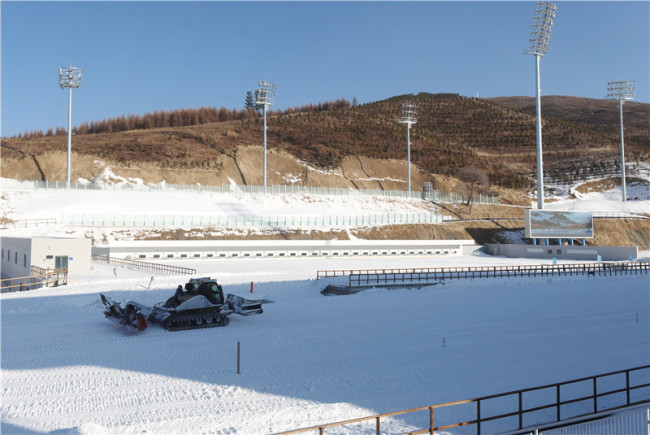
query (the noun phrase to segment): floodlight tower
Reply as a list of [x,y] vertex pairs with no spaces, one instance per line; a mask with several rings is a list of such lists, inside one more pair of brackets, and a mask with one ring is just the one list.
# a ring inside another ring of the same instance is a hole
[[255,94],[255,103],[259,105],[263,105],[264,123],[264,147],[263,170],[263,179],[264,191],[266,194],[267,180],[267,161],[266,157],[267,147],[267,123],[266,121],[267,107],[274,105],[274,97],[276,94],[276,85],[277,84],[263,81],[258,81],[258,88]]
[[535,56],[536,60],[536,125],[537,147],[537,167],[538,189],[538,209],[543,209],[543,173],[542,150],[541,99],[540,76],[540,60],[547,51],[548,45],[557,7],[555,3],[549,2],[537,2],[536,10],[529,40],[530,47],[524,54],[530,54]]
[[68,188],[70,187],[71,175],[71,115],[72,93],[72,88],[80,88],[82,70],[75,67],[59,67],[59,73],[58,82],[61,89],[69,89],[68,124],[67,158],[67,169],[66,184]]
[[625,168],[624,139],[623,114],[623,105],[624,101],[630,101],[634,99],[634,91],[635,81],[610,81],[608,84],[607,98],[617,100],[619,101],[620,113],[620,123],[621,145],[621,167],[622,189],[622,199],[624,203],[626,200],[626,191]]
[[402,103],[402,111],[401,118],[397,121],[400,123],[407,123],[407,156],[408,178],[408,192],[411,193],[411,179],[410,156],[410,131],[411,125],[416,123],[417,105],[409,103]]

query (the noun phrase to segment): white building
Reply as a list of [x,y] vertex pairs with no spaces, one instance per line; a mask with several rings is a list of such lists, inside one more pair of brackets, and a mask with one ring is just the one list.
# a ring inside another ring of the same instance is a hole
[[87,239],[48,237],[0,237],[0,247],[1,251],[0,268],[2,279],[30,276],[32,265],[45,269],[67,269],[69,274],[85,274],[91,272],[91,241]]

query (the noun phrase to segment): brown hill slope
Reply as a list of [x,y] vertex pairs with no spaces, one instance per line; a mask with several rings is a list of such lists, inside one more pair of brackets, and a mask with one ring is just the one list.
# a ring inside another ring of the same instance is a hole
[[[619,101],[563,96],[550,96],[542,96],[542,116],[566,121],[587,127],[591,130],[610,136],[618,137],[620,129]],[[644,147],[650,147],[650,136],[649,132],[650,120],[650,104],[629,101],[624,103],[624,115],[625,139]],[[497,97],[488,100],[530,114],[535,115],[535,97]]]
[[[462,166],[471,165],[485,169],[494,184],[511,187],[522,187],[529,184],[527,176],[535,171],[535,117],[525,108],[509,107],[502,101],[467,98],[452,94],[422,94],[405,95],[354,107],[335,107],[324,111],[280,114],[269,117],[268,140],[269,150],[268,175],[270,184],[288,184],[290,179],[302,184],[388,189],[405,189],[406,127],[396,122],[403,102],[418,104],[417,123],[411,129],[412,152],[411,160],[414,165],[413,186],[419,189],[424,181],[439,181],[442,176],[454,176]],[[104,161],[119,175],[143,178],[145,182],[165,181],[183,183],[222,184],[232,179],[239,183],[262,184],[262,118],[252,118],[182,127],[133,130],[114,133],[80,134],[73,137],[73,178],[91,178],[100,169],[94,160]],[[585,161],[609,161],[617,158],[619,145],[616,111],[597,122],[574,113],[591,113],[589,108],[559,111],[554,118],[549,104],[544,124],[544,157],[547,168],[562,167]],[[1,176],[10,178],[64,180],[66,136],[3,139]],[[650,105],[640,104],[638,114],[626,116],[636,132],[625,141],[631,160],[649,160],[650,150],[647,144],[648,126],[642,122]],[[569,100],[579,105],[581,99]]]

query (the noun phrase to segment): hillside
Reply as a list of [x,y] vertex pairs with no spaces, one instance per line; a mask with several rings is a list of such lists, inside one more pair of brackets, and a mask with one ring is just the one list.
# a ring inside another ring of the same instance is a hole
[[[579,125],[608,136],[618,137],[620,133],[620,114],[618,101],[552,95],[550,96],[542,96],[542,117],[567,121]],[[646,148],[650,147],[650,136],[648,127],[650,123],[650,104],[631,101],[623,103],[624,116],[625,140]],[[535,98],[519,96],[517,97],[503,97],[493,98],[489,100],[510,108],[516,109],[528,114],[535,115]]]
[[[397,122],[402,102],[412,102],[418,105],[417,123],[411,129],[413,180],[414,188],[420,189],[424,181],[441,182],[441,176],[454,176],[461,167],[469,165],[485,169],[492,183],[504,187],[522,188],[530,185],[529,176],[535,171],[535,117],[530,113],[528,100],[517,97],[488,100],[468,98],[453,94],[405,95],[358,106],[331,106],[327,110],[277,113],[268,117],[268,184],[297,184],[382,189],[406,189],[406,126]],[[262,184],[262,118],[253,116],[234,120],[186,126],[131,130],[114,133],[76,134],[73,140],[73,178],[92,179],[98,172],[98,160],[110,165],[117,174],[127,177],[139,176],[146,182],[168,182],[214,184],[228,183],[230,179],[242,184]],[[564,171],[572,167],[614,167],[619,150],[617,102],[555,96],[544,108],[544,160],[546,169]],[[43,137],[5,138],[2,142],[2,177],[20,179],[65,180],[66,135],[52,135]],[[648,117],[650,104],[627,103],[625,117],[631,133],[625,138],[628,161],[650,161]]]

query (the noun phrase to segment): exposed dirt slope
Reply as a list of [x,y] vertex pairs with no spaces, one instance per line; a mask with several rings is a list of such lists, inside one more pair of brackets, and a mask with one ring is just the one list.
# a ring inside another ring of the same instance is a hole
[[[316,168],[338,172],[345,182],[333,177],[321,178],[313,171],[299,182],[310,185],[352,186],[361,183],[364,187],[405,188],[405,184],[388,180],[406,178],[406,127],[396,122],[403,102],[412,102],[418,105],[417,123],[411,130],[411,162],[423,176],[416,174],[415,187],[436,174],[454,176],[462,166],[470,165],[484,169],[490,176],[492,184],[508,187],[523,187],[530,184],[526,176],[535,172],[535,117],[529,111],[528,100],[515,104],[506,99],[486,100],[462,97],[454,94],[422,94],[405,95],[354,107],[340,107],[319,111],[270,115],[268,122],[268,175],[270,184],[281,183],[284,176],[301,174],[305,166],[297,164],[286,165],[278,160],[289,154],[291,159],[303,161]],[[261,184],[261,149],[263,130],[261,118],[254,117],[234,121],[214,122],[183,127],[167,127],[106,133],[76,135],[73,140],[73,178],[91,178],[94,159],[106,162],[121,176],[137,176],[147,182],[165,181],[180,183],[218,184],[230,178],[248,184]],[[553,100],[546,100],[544,125],[545,161],[548,167],[562,167],[579,161],[608,162],[617,158],[619,146],[616,111],[611,108],[612,101],[558,98],[557,108],[570,104],[569,109],[553,111]],[[1,176],[9,178],[64,180],[66,169],[66,135],[3,139]],[[626,148],[631,160],[650,161],[648,117],[650,104],[629,103],[625,121],[631,130],[626,139]]]

